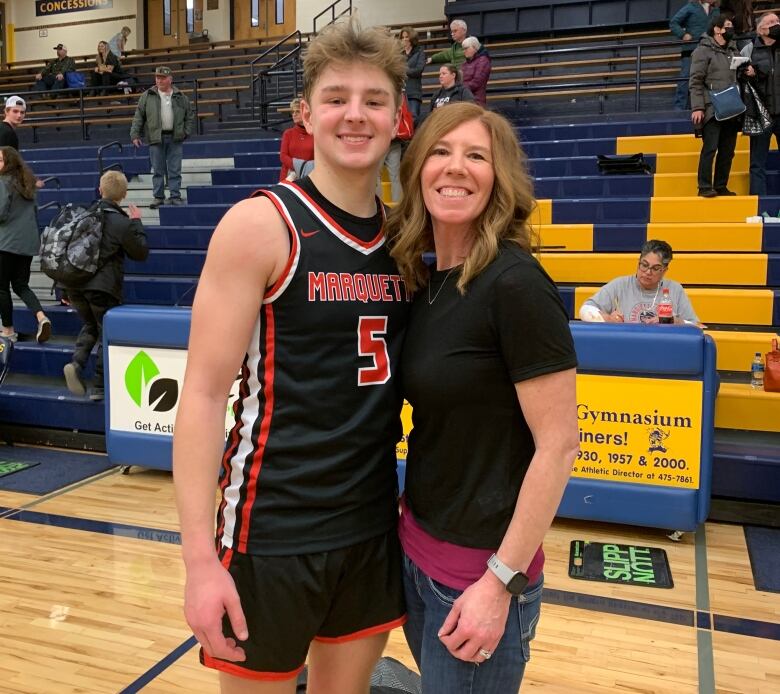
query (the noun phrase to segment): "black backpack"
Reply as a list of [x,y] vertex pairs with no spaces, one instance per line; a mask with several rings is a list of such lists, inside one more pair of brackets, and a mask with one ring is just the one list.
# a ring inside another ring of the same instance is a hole
[[87,208],[68,203],[41,233],[40,263],[42,272],[56,282],[66,287],[77,287],[84,284],[95,275],[99,268],[100,250],[105,214],[116,211],[97,205]]
[[651,173],[651,166],[644,158],[642,153],[628,155],[597,155],[598,165],[599,171],[604,174],[620,174],[624,175],[639,174],[647,174]]

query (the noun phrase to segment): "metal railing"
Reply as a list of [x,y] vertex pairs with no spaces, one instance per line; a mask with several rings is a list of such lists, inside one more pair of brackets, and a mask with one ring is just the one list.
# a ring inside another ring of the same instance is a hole
[[[283,120],[271,121],[269,117],[269,107],[272,103],[293,98],[299,94],[302,83],[301,58],[302,48],[302,33],[297,30],[282,39],[251,61],[250,70],[251,118],[255,120],[258,105],[260,110],[260,125],[265,128]],[[266,68],[256,70],[256,65],[274,52],[276,61]],[[293,48],[289,48],[288,44],[294,40]]]
[[[326,26],[335,22],[339,18],[343,16],[352,14],[352,0],[335,0],[332,4],[315,16],[313,20],[313,34],[317,35],[317,20],[330,13],[331,17]],[[348,6],[337,14],[335,8],[343,2]]]
[[[43,91],[33,90],[13,92],[27,100],[27,115],[22,127],[30,127],[33,132],[33,142],[38,143],[38,129],[45,127],[56,127],[64,123],[71,126],[72,121],[78,121],[81,129],[81,138],[85,141],[90,139],[89,125],[92,117],[103,118],[111,114],[89,113],[86,109],[90,107],[91,102],[84,100],[90,96],[96,96],[98,91],[104,87],[84,87],[82,88],[67,88]],[[189,86],[192,90],[191,98],[196,124],[197,133],[202,135],[203,129],[199,103],[199,79],[177,81],[176,87]],[[77,104],[78,112],[73,114],[61,114],[54,112],[42,116],[43,109],[52,105],[56,108],[72,108]],[[105,99],[120,100],[129,96],[119,91],[115,94],[104,95]],[[77,102],[73,105],[48,101],[46,97]],[[141,90],[145,90],[153,84],[139,85],[135,86]],[[127,104],[135,103],[128,99]]]
[[117,162],[104,167],[103,162],[103,152],[107,149],[114,147],[118,148],[120,153],[122,152],[123,148],[122,144],[118,141],[113,141],[99,147],[97,151],[98,168],[99,176],[101,176],[106,170],[115,169],[121,172],[123,171],[122,164]]
[[[647,49],[674,48],[678,52],[686,48],[693,50],[699,42],[684,42],[674,40],[633,44],[617,43],[592,46],[543,50],[545,51],[522,51],[498,54],[502,60],[524,58],[534,58],[538,66],[556,66],[556,62],[548,59],[566,55],[580,55],[588,53],[612,53],[611,57],[605,57],[603,62],[608,63],[616,59],[632,59],[634,76],[618,80],[608,77],[610,71],[616,68],[611,64],[604,71],[604,79],[591,81],[574,81],[575,73],[571,73],[571,78],[564,83],[558,83],[538,85],[522,85],[523,78],[517,78],[518,85],[492,86],[488,83],[487,94],[492,95],[499,95],[503,93],[565,91],[575,89],[590,89],[592,94],[612,87],[634,87],[634,110],[638,113],[641,109],[641,88],[646,85],[676,83],[680,81],[680,76],[660,77],[642,77],[643,58]],[[607,92],[603,91],[599,95],[601,110]],[[517,103],[523,96],[510,96]],[[747,39],[754,35],[746,34],[740,38]],[[535,69],[530,65],[523,65],[524,69]]]

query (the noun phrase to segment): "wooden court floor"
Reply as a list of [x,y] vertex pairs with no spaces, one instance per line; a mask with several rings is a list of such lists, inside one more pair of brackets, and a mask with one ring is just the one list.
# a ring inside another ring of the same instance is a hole
[[[183,569],[180,560],[171,474],[134,468],[128,476],[113,470],[44,497],[0,492],[0,694],[47,694],[135,692],[217,692],[215,674],[197,664],[197,650],[182,616]],[[740,526],[712,523],[674,544],[658,530],[558,520],[548,536],[545,596],[541,620],[522,690],[555,694],[631,692],[667,694],[780,694],[780,594],[754,590],[743,531]],[[569,542],[574,539],[620,542],[661,547],[667,550],[675,584],[673,589],[619,586],[569,579],[567,571]],[[386,652],[414,668],[401,630],[393,631]]]

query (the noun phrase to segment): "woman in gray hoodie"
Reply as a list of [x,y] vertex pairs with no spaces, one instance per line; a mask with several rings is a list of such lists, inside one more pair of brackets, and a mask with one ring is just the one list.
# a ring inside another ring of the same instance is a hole
[[35,201],[36,179],[17,151],[11,147],[0,147],[0,317],[2,321],[2,336],[15,342],[18,336],[13,326],[13,308],[10,289],[14,292],[36,316],[38,323],[36,338],[39,343],[48,340],[51,334],[51,324],[42,309],[41,303],[29,287],[32,258],[38,253],[40,244],[37,217],[37,206]]

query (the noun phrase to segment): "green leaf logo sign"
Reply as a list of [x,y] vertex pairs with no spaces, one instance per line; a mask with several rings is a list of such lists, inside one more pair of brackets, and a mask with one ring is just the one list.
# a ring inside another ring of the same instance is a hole
[[125,384],[128,394],[138,407],[144,407],[144,394],[148,391],[148,403],[155,412],[167,412],[174,408],[178,399],[178,383],[175,379],[167,378],[156,378],[160,373],[158,366],[145,351],[139,351],[127,367],[125,374]]

